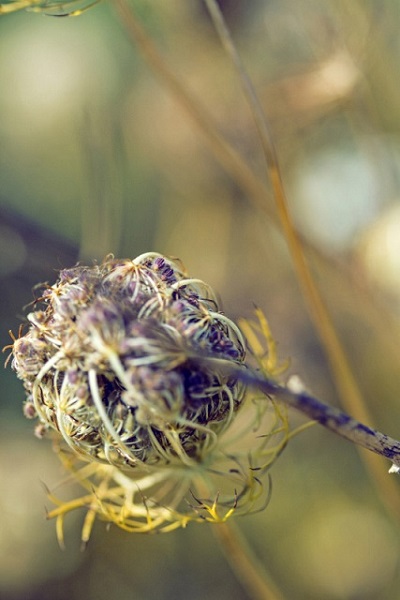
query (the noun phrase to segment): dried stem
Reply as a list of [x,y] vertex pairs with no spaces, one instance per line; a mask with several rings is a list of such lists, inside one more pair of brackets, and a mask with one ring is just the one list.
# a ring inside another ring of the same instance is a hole
[[390,437],[361,423],[337,408],[325,404],[295,385],[286,387],[277,385],[264,379],[257,384],[265,393],[272,394],[284,402],[315,420],[328,429],[336,433],[355,444],[377,454],[389,459],[393,464],[400,469],[400,441]]
[[325,404],[307,392],[297,377],[292,377],[287,386],[281,385],[270,379],[249,369],[243,368],[225,360],[205,357],[197,357],[200,362],[213,362],[214,366],[219,361],[222,372],[240,378],[244,383],[257,387],[268,396],[272,396],[306,415],[326,428],[353,443],[373,453],[391,460],[393,467],[390,472],[400,472],[400,441],[367,426],[335,407]]

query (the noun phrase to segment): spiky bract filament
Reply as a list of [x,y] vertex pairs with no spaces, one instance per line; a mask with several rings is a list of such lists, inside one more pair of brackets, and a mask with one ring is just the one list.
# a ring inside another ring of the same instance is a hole
[[115,525],[128,532],[142,533],[167,532],[186,527],[191,522],[223,523],[234,515],[242,515],[262,510],[268,502],[270,493],[269,482],[264,475],[284,448],[290,436],[286,413],[273,403],[249,395],[244,401],[235,420],[225,432],[218,436],[216,444],[203,453],[201,460],[188,465],[177,461],[161,468],[154,467],[138,468],[128,472],[117,467],[96,462],[85,463],[63,445],[57,444],[56,449],[66,469],[85,491],[72,500],[65,501],[54,491],[48,493],[50,499],[55,506],[48,514],[48,518],[55,518],[57,522],[57,533],[60,545],[63,545],[64,517],[71,511],[83,508],[85,515],[82,528],[82,543],[87,544],[96,518]]

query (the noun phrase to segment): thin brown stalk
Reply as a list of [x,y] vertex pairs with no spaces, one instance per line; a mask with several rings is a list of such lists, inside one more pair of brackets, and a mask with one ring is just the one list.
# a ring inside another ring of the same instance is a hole
[[[218,540],[221,549],[236,578],[252,600],[286,600],[270,576],[265,565],[262,564],[235,523],[231,520],[228,522],[216,524],[211,528],[215,538]],[[209,491],[204,482],[198,481],[196,484],[200,495],[209,496]]]
[[[234,66],[240,79],[245,96],[250,107],[258,130],[273,191],[278,214],[307,307],[311,319],[325,348],[339,396],[345,408],[360,421],[371,424],[372,418],[365,404],[357,382],[352,372],[344,349],[337,335],[328,311],[316,286],[307,263],[301,241],[295,229],[288,209],[286,195],[280,171],[278,160],[264,111],[255,92],[254,87],[242,63],[220,10],[215,0],[204,0],[222,43]],[[369,453],[360,452],[360,455],[373,479],[385,505],[396,517],[400,519],[400,507],[398,501],[398,486],[393,480],[387,477],[384,464],[376,456]]]
[[218,129],[211,116],[174,73],[163,58],[153,41],[142,26],[133,9],[125,0],[114,0],[114,6],[131,40],[139,49],[150,68],[168,88],[178,100],[181,106],[194,121],[217,160],[239,185],[259,210],[263,210],[277,224],[277,220],[273,210],[269,207],[265,200],[269,193],[267,188],[248,166],[238,152],[218,133]]
[[213,533],[219,542],[225,556],[236,576],[253,600],[284,600],[284,597],[266,572],[265,566],[260,562],[235,524],[231,522],[219,524],[212,528]]

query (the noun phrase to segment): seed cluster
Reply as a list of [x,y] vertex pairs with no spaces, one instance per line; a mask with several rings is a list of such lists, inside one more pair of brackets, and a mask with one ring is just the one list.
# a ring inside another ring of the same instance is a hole
[[244,340],[238,327],[220,311],[214,294],[209,286],[197,279],[189,279],[179,263],[155,253],[147,253],[133,260],[119,260],[109,257],[100,265],[75,267],[61,271],[57,282],[44,290],[34,312],[28,315],[29,331],[14,342],[12,366],[24,383],[27,394],[25,413],[27,417],[38,417],[37,435],[43,434],[50,428],[59,432],[70,447],[81,457],[127,468],[199,460],[204,450],[213,445],[217,433],[227,427],[243,396],[242,386],[238,380],[217,368],[222,359],[242,365],[245,357]]

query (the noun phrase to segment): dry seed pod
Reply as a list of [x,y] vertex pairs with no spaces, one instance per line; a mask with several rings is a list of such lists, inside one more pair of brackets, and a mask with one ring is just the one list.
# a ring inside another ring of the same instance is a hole
[[29,331],[14,342],[12,365],[28,391],[24,414],[32,418],[35,412],[41,428],[57,430],[71,449],[80,457],[114,465],[127,469],[147,465],[162,466],[178,461],[185,463],[201,457],[203,450],[213,445],[216,435],[226,428],[243,397],[243,386],[236,378],[223,375],[209,359],[206,366],[195,355],[228,360],[242,365],[245,357],[244,340],[238,327],[219,311],[217,300],[211,288],[200,280],[188,278],[180,263],[155,253],[148,253],[131,260],[119,260],[109,257],[100,265],[75,267],[61,271],[57,282],[45,290],[34,312],[28,315]]

